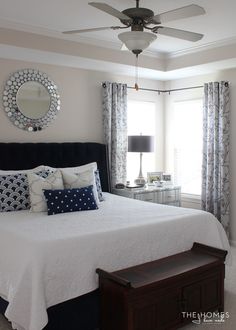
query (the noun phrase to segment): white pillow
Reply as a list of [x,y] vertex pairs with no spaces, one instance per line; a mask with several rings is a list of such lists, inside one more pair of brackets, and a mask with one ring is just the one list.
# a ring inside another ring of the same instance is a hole
[[91,169],[95,170],[93,171],[97,170],[97,163],[95,162],[91,162],[93,163],[90,163],[83,165],[75,167],[61,168],[61,170],[69,170],[74,173],[80,173]]
[[54,190],[57,189],[64,189],[62,175],[60,171],[61,170],[57,170],[53,173],[47,176],[47,178],[43,178],[40,176],[36,174],[32,173],[28,173],[27,175],[28,177],[29,189],[31,205],[30,211],[35,212],[40,212],[47,211],[47,206],[44,195],[43,190],[46,189]]
[[0,170],[0,175],[7,175],[23,173],[26,174],[33,172],[34,173],[40,171],[45,170],[45,166],[43,165],[41,165],[32,169],[24,170]]
[[93,168],[90,168],[89,170],[77,173],[72,173],[70,170],[66,169],[61,170],[61,171],[63,178],[64,186],[66,189],[79,188],[80,188],[92,185],[93,187],[93,191],[95,200],[98,205],[99,203],[98,192],[97,192],[95,175],[94,172]]
[[[73,167],[59,168],[59,169],[63,171],[63,170],[70,171],[72,173],[78,173],[86,171],[92,169],[95,171],[97,170],[97,163],[95,162],[91,162],[93,163],[89,163],[81,166]],[[52,170],[56,170],[57,168],[55,168],[47,166],[47,168],[48,168]]]

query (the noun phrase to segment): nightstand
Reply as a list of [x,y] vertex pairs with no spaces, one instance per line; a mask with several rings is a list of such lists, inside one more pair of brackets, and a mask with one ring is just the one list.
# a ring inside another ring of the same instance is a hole
[[154,187],[150,186],[147,188],[136,188],[132,189],[128,188],[120,189],[113,189],[112,192],[114,194],[129,198],[136,199],[149,202],[161,204],[165,204],[175,206],[181,206],[181,188],[182,187],[178,186]]

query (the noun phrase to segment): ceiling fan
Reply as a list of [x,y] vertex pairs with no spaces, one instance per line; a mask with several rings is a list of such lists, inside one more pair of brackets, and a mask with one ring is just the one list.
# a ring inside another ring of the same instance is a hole
[[[108,30],[110,29],[114,30],[131,28],[131,31],[122,33],[118,35],[119,39],[125,44],[125,46],[135,54],[139,54],[153,42],[157,38],[157,34],[164,35],[181,39],[194,42],[195,42],[203,38],[203,34],[172,28],[162,26],[162,23],[205,14],[204,8],[194,4],[189,5],[156,15],[155,16],[153,11],[147,8],[143,8],[139,7],[139,0],[136,0],[136,7],[123,10],[122,12],[105,3],[97,2],[90,2],[88,4],[119,19],[124,26],[98,27],[99,28],[83,29],[62,32],[65,34],[72,34],[96,31]],[[151,32],[144,31],[145,29]]]

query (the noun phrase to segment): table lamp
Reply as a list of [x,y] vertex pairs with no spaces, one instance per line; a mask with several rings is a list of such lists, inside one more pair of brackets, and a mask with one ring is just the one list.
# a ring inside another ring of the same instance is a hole
[[154,136],[140,135],[134,135],[132,136],[128,136],[128,152],[139,152],[140,154],[140,169],[138,178],[133,182],[138,185],[145,185],[146,181],[144,177],[143,178],[142,167],[142,157],[144,152],[154,152]]

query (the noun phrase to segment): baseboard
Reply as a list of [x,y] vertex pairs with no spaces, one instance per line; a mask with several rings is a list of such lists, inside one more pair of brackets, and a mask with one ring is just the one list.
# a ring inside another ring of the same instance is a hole
[[229,241],[231,246],[236,247],[236,241],[235,240],[231,240]]

